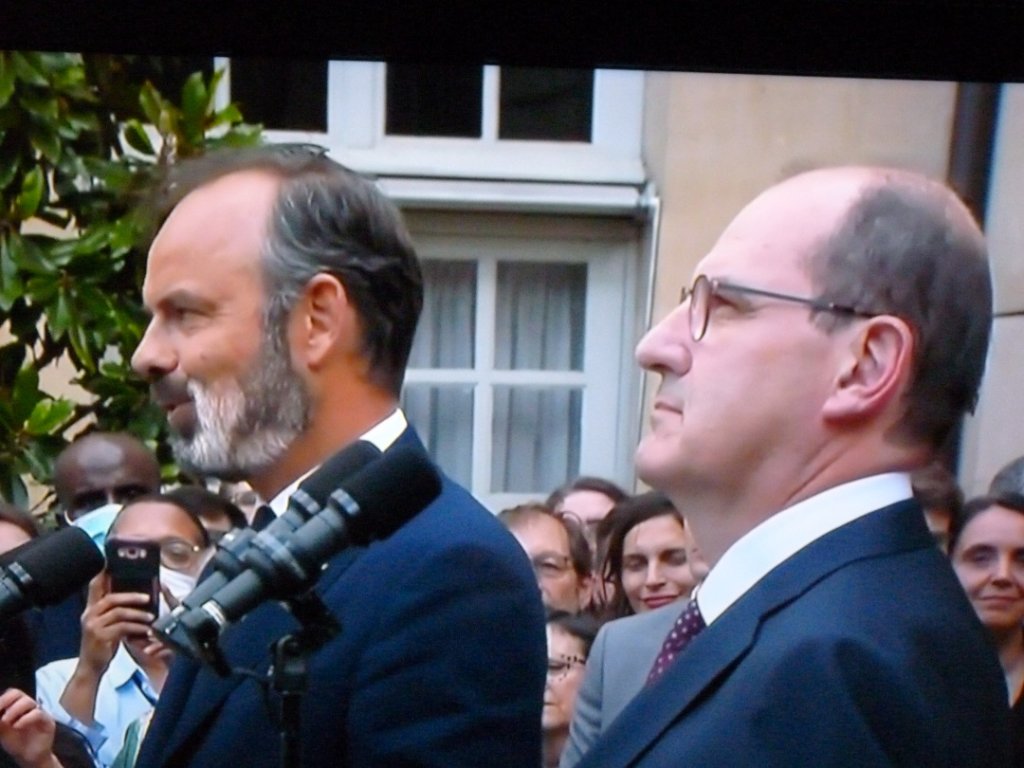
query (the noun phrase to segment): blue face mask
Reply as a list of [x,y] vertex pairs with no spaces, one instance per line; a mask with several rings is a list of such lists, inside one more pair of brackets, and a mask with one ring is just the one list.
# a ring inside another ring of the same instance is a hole
[[123,505],[118,503],[109,503],[78,517],[70,524],[83,530],[92,538],[92,540],[103,553],[107,533],[119,511]]

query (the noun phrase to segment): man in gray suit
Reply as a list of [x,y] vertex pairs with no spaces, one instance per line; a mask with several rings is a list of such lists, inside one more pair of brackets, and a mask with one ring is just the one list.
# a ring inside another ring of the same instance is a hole
[[604,625],[598,633],[588,658],[585,676],[578,693],[568,739],[558,768],[573,768],[611,723],[642,688],[664,640],[681,610],[679,602],[674,602],[658,609],[616,620]]
[[[600,629],[588,658],[585,676],[578,693],[568,739],[558,768],[573,768],[626,706],[642,689],[661,648],[662,643],[680,614],[681,603],[676,601],[655,610],[627,617],[607,623]],[[683,529],[687,560],[696,584],[700,585],[710,570],[687,524]]]

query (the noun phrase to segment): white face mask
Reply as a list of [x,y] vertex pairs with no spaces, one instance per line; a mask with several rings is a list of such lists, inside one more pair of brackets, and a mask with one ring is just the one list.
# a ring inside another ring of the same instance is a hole
[[123,505],[119,503],[109,503],[93,510],[75,519],[70,524],[85,531],[102,552],[104,549],[107,532]]
[[[195,589],[197,583],[197,577],[161,566],[158,571],[161,584],[179,603]],[[162,617],[171,611],[162,590],[159,599],[159,613]]]

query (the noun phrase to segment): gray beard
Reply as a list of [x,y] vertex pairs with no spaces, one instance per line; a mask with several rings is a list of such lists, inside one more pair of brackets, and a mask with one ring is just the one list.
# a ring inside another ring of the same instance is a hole
[[278,351],[274,344],[265,342],[248,374],[233,385],[226,394],[214,395],[196,381],[190,380],[186,386],[193,400],[198,424],[194,435],[190,438],[172,434],[170,441],[176,460],[183,469],[202,476],[212,476],[231,481],[246,479],[275,463],[309,424],[311,409],[309,394],[302,379],[290,368],[286,354]]

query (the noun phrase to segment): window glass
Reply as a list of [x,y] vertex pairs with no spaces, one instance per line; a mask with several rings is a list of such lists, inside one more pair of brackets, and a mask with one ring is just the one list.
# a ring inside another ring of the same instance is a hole
[[496,311],[495,368],[505,370],[580,371],[583,364],[587,270],[585,263],[500,262],[498,266]]
[[501,67],[500,75],[499,139],[509,139],[590,142],[593,102],[594,74],[592,70],[579,70],[514,67]]
[[558,388],[495,386],[494,393],[492,443],[491,491],[495,493],[534,493],[555,488],[579,473],[582,406],[582,390],[578,388]]
[[408,367],[421,368],[472,368],[474,363],[477,263],[472,261],[431,259],[420,261],[424,279],[424,303]]
[[327,102],[328,64],[326,60],[319,61],[271,58],[231,57],[231,99],[238,103],[247,122],[264,124],[264,128],[327,132]]
[[387,64],[386,75],[386,111],[385,132],[390,135],[427,136],[479,138],[481,134],[482,118],[483,68],[479,66],[427,64]]
[[473,385],[431,385],[422,383],[405,385],[402,398],[402,407],[409,421],[414,427],[434,461],[452,478],[467,487],[471,487],[473,450]]

